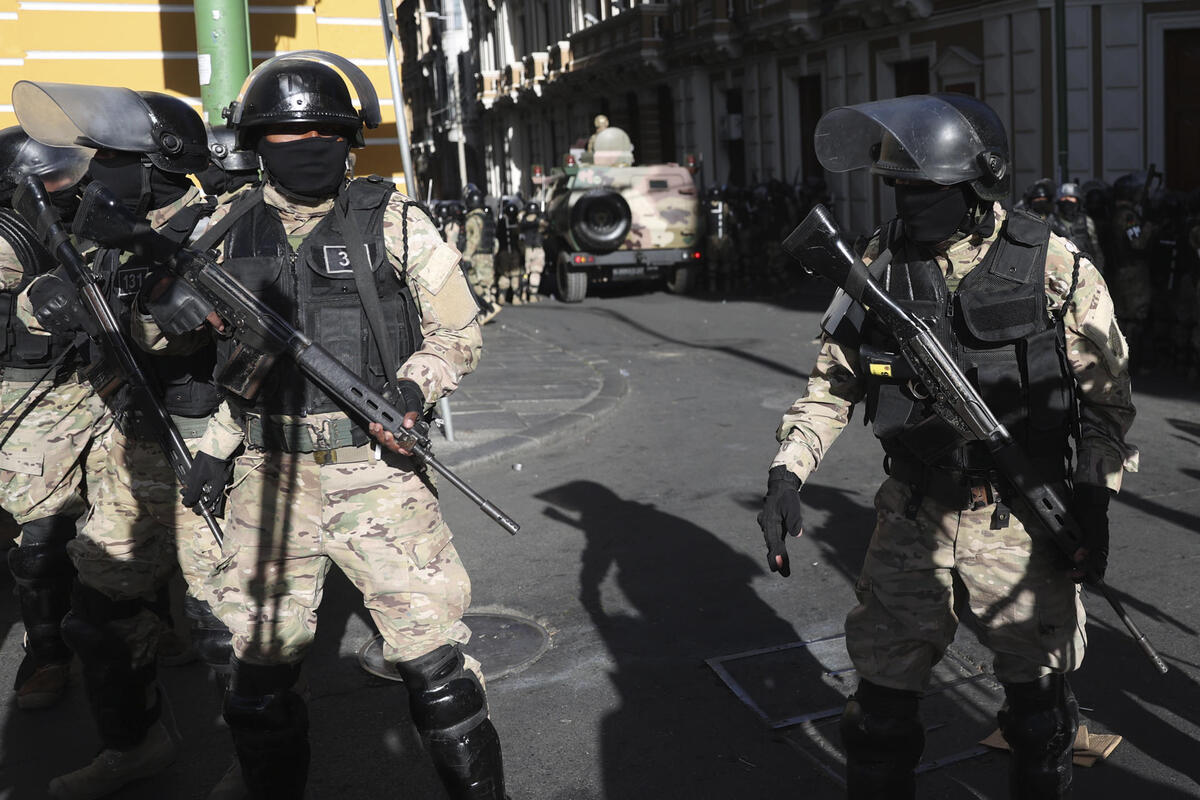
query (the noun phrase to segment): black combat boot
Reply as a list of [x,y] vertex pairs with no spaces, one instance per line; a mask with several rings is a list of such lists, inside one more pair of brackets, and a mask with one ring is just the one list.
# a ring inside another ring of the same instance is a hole
[[841,734],[847,757],[847,797],[851,800],[911,800],[916,797],[914,771],[924,747],[925,733],[918,715],[919,693],[884,687],[861,679],[857,691],[848,700],[841,719]]
[[997,714],[1000,728],[1012,751],[1010,766],[1010,797],[1014,800],[1058,800],[1070,797],[1073,772],[1073,745],[1078,725],[1078,705],[1064,674],[1052,674],[1030,683],[1005,684],[1006,702]]

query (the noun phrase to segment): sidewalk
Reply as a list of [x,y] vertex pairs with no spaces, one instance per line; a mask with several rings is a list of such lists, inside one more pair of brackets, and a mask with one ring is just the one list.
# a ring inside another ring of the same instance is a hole
[[454,442],[449,441],[436,430],[431,434],[435,453],[450,469],[461,470],[571,436],[586,430],[618,405],[627,392],[626,378],[603,358],[567,351],[544,338],[538,327],[536,307],[506,307],[503,315],[483,328],[484,356],[477,371],[467,376],[450,400]]

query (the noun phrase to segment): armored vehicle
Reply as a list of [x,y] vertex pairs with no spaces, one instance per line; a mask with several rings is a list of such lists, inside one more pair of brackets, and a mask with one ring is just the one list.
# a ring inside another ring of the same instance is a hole
[[677,164],[633,165],[633,147],[627,134],[619,128],[609,127],[596,133],[588,149],[569,159],[566,167],[554,170],[545,180],[550,234],[547,239],[547,260],[553,259],[559,298],[566,302],[578,302],[585,298],[589,285],[639,281],[665,280],[668,290],[678,293],[688,292],[700,273],[700,217],[699,196],[690,170]]

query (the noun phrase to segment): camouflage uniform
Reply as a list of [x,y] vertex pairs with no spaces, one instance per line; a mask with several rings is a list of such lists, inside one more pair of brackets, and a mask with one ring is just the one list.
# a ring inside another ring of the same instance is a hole
[[528,210],[522,212],[519,223],[521,258],[524,273],[521,281],[525,302],[538,302],[540,298],[540,288],[545,265],[544,237],[548,229],[548,223],[544,215],[536,211]]
[[[349,420],[338,412],[296,417],[269,417],[264,424],[298,426],[308,437],[307,452],[283,452],[252,446],[236,460],[229,498],[224,556],[211,578],[215,612],[233,632],[235,654],[240,662],[265,665],[298,663],[312,641],[324,579],[331,562],[336,562],[361,591],[385,642],[385,658],[390,662],[414,659],[450,642],[466,642],[470,632],[460,620],[470,600],[470,580],[455,550],[429,477],[407,458],[385,454],[381,459],[373,446],[321,448]],[[415,381],[430,405],[456,387],[463,376],[474,369],[482,352],[476,305],[458,266],[459,256],[424,215],[405,208],[403,196],[393,193],[383,216],[383,235],[392,265],[413,290],[422,321],[423,344],[400,368],[399,378]],[[239,421],[226,403],[212,419],[200,449],[218,457],[230,457],[263,419],[251,413]],[[332,208],[332,200],[313,206],[297,206],[267,184],[263,200],[277,212],[293,245],[310,233]],[[403,264],[402,217],[408,215],[408,264]],[[229,210],[225,205],[214,216],[214,224]]]
[[[927,496],[913,506],[913,490],[901,480],[887,478],[876,495],[877,523],[856,588],[859,603],[846,620],[847,647],[861,678],[889,689],[922,692],[932,669],[952,640],[956,626],[951,579],[957,573],[969,591],[971,608],[984,629],[983,641],[995,652],[994,674],[1004,684],[1020,684],[1077,668],[1085,652],[1084,615],[1077,587],[1056,562],[1056,555],[1040,536],[1033,541],[1015,514],[997,531],[992,521],[997,509],[993,497],[967,511],[946,506]],[[1133,418],[1125,347],[1104,281],[1089,260],[1081,259],[1074,299],[1064,318],[1069,366],[1077,385],[1082,436],[1076,455],[1074,482],[1119,489],[1123,470],[1136,471],[1137,451],[1123,440]],[[806,481],[850,418],[853,406],[865,398],[866,382],[860,373],[858,353],[825,337],[804,396],[787,411],[777,435],[781,445],[774,462]],[[982,260],[996,236],[1005,212],[996,204],[997,228],[987,237],[962,238],[937,258],[951,289]],[[1060,309],[1071,288],[1075,249],[1067,240],[1051,236],[1046,263],[1046,296],[1050,311]],[[879,253],[878,237],[867,247],[867,261]]]
[[[462,252],[462,257],[469,264],[468,271],[471,285],[477,295],[488,302],[495,302],[497,295],[495,269],[495,255],[499,246],[493,230],[490,246],[481,247],[489,221],[485,218],[492,212],[485,208],[476,208],[467,212],[464,225],[465,233],[465,246]],[[494,228],[494,220],[490,223]]]

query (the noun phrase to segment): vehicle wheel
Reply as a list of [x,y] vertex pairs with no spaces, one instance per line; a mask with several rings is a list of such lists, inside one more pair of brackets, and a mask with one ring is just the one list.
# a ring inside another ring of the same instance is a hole
[[628,204],[621,194],[610,189],[592,189],[576,200],[570,212],[570,227],[575,240],[582,249],[595,253],[608,253],[618,248],[626,238],[632,224],[632,213]]
[[694,287],[698,269],[697,265],[693,264],[677,265],[671,277],[667,279],[666,284],[668,291],[675,294],[686,294],[691,292]]
[[560,260],[556,270],[556,280],[559,299],[563,302],[570,303],[577,303],[582,301],[586,295],[588,283],[588,276],[586,272],[569,270],[566,264]]

